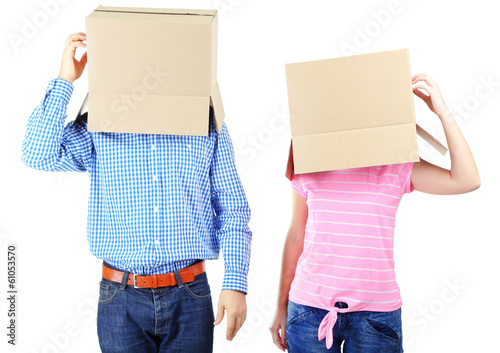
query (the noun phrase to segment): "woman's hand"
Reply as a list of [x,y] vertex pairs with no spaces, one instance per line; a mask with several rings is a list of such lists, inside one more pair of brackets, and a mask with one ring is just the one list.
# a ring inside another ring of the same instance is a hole
[[[421,98],[428,106],[441,120],[450,152],[451,166],[450,170],[442,168],[421,159],[420,163],[415,163],[412,170],[411,177],[411,182],[414,189],[423,192],[434,194],[459,194],[469,192],[477,189],[480,185],[480,177],[474,159],[466,141],[461,132],[451,112],[446,105],[437,84],[431,76],[427,74],[417,74],[412,79],[412,83],[416,84],[421,81],[426,83],[416,85],[413,89],[414,94]],[[423,92],[428,92],[428,96]]]
[[274,344],[281,350],[284,351],[286,350],[286,329],[287,309],[287,305],[279,305],[276,311],[275,316],[271,325],[269,329],[271,333]]
[[87,51],[83,54],[80,60],[76,60],[75,57],[76,48],[81,47],[85,48],[88,46],[82,41],[86,41],[86,34],[82,32],[78,32],[80,33],[71,34],[66,41],[65,46],[63,53],[61,67],[60,72],[58,78],[66,80],[72,84],[77,79],[80,77],[87,63]]
[[[283,251],[280,281],[278,295],[278,303],[276,313],[272,323],[269,329],[271,333],[273,341],[280,350],[285,351],[286,347],[286,325],[288,298],[291,284],[295,276],[298,259],[302,253],[304,245],[305,229],[308,216],[308,211],[307,200],[296,191],[292,190],[292,212],[291,223],[286,237]],[[294,175],[293,178],[298,177]]]
[[[441,118],[446,116],[450,114],[450,110],[446,105],[438,86],[432,77],[428,74],[416,74],[412,79],[412,84],[416,84],[413,89],[414,94],[420,98],[428,105],[429,109]],[[418,82],[425,82],[424,84],[417,84]],[[423,93],[427,91],[427,94]]]

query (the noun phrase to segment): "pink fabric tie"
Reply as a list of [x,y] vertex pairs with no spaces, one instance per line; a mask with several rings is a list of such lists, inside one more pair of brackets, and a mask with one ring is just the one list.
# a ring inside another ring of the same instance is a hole
[[321,322],[318,331],[318,339],[321,340],[326,337],[326,344],[327,350],[331,348],[333,344],[333,328],[337,320],[338,312],[342,309],[335,307],[331,309]]

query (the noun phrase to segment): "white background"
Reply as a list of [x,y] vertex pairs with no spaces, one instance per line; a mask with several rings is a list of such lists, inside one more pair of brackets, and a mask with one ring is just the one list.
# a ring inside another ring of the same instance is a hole
[[[287,120],[287,97],[284,64],[346,55],[404,48],[410,48],[412,73],[429,72],[436,79],[474,154],[482,180],[481,188],[470,194],[454,196],[435,196],[415,192],[404,197],[398,212],[395,249],[398,281],[402,291],[405,352],[461,352],[498,351],[499,282],[498,229],[498,153],[500,78],[499,21],[491,1],[374,0],[368,1],[223,0],[197,1],[75,1],[27,0],[7,3],[1,11],[1,85],[0,173],[0,298],[7,298],[6,251],[8,242],[18,245],[18,346],[7,346],[7,300],[0,299],[0,352],[98,352],[95,315],[101,262],[89,254],[85,231],[89,182],[86,174],[37,172],[21,163],[21,146],[29,114],[42,101],[48,80],[58,75],[63,47],[68,34],[85,30],[85,17],[99,5],[219,9],[219,41],[218,78],[226,110],[226,121],[233,140],[240,173],[252,210],[251,228],[254,232],[248,297],[248,320],[232,343],[225,342],[225,322],[216,328],[214,352],[277,352],[267,331],[272,319],[279,276],[282,247],[290,219],[291,188],[284,175],[290,136]],[[439,119],[416,97],[417,121],[444,141]],[[73,119],[88,88],[85,72],[77,82],[69,108],[69,119]],[[222,279],[222,260],[209,264],[209,277],[216,305]],[[449,166],[449,156],[441,157],[420,141],[422,158],[444,167]],[[37,26],[31,33],[22,32],[28,22]],[[127,46],[127,37],[118,39]]]

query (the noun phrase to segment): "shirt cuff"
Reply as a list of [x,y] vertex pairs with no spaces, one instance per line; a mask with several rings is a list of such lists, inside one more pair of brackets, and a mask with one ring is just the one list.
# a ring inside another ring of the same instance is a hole
[[73,85],[69,82],[63,79],[55,78],[50,81],[46,90],[46,94],[50,94],[52,96],[59,97],[67,104],[69,103],[73,90]]
[[224,276],[222,288],[222,290],[233,290],[240,291],[246,294],[247,294],[248,288],[247,275],[245,274],[233,272],[226,272]]

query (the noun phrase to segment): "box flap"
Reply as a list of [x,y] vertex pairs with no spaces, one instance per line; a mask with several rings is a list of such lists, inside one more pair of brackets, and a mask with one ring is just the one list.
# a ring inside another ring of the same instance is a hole
[[[332,170],[332,165],[338,170],[375,165],[373,166],[419,161],[418,150],[415,131],[415,124],[409,124],[354,130],[339,132],[324,133],[312,135],[297,136],[292,138],[293,142],[293,167],[287,165],[287,175],[291,169],[294,173],[299,174]],[[393,150],[395,145],[401,146],[397,150]],[[321,154],[317,151],[325,151]]]
[[[89,92],[89,110],[88,131],[99,132],[130,132],[148,134],[164,134],[208,136],[209,97],[189,97],[183,96],[149,95],[145,96],[143,101],[139,102],[134,108],[121,103],[121,94],[112,93]],[[118,104],[109,104],[115,102]]]
[[[374,128],[362,129],[305,136],[298,136],[293,138],[294,154],[294,171],[298,174],[330,170],[333,162],[337,169],[341,169],[402,163],[419,161],[417,143],[414,124],[405,124]],[[315,151],[331,151],[331,153],[310,153]],[[400,147],[395,150],[395,145]]]
[[438,140],[425,130],[422,128],[417,124],[416,123],[417,133],[418,135],[433,147],[440,153],[443,155],[447,154],[448,149]]
[[224,121],[225,115],[221,96],[218,84],[217,82],[211,96],[211,103],[214,109],[215,120],[215,124],[217,132],[220,132],[221,129]]
[[[430,144],[443,155],[447,154],[448,149],[439,141],[416,123],[417,134]],[[294,168],[293,153],[293,143],[291,140],[290,146],[286,169],[285,175],[290,181],[295,172]]]

